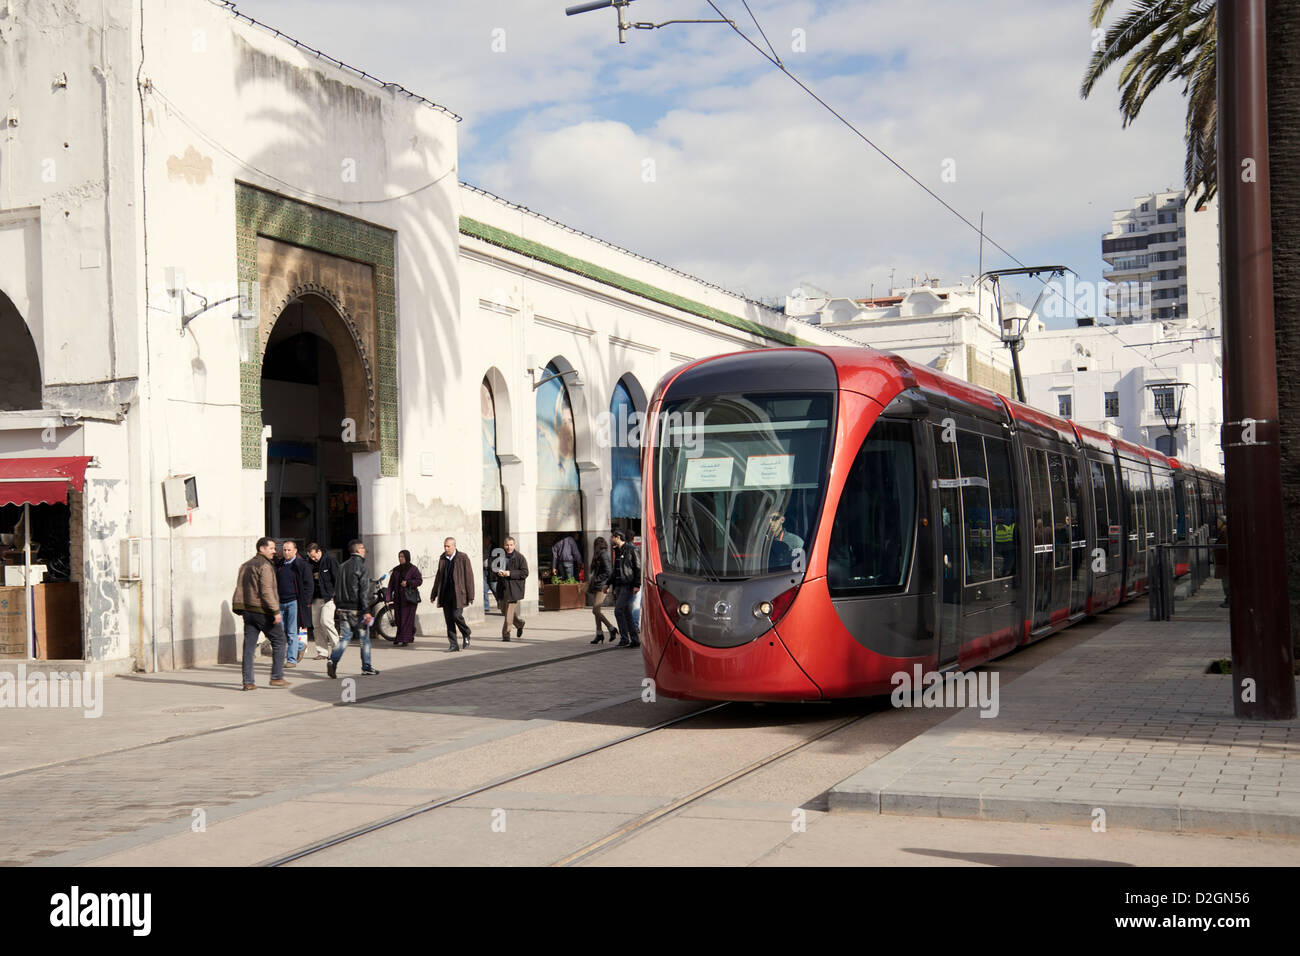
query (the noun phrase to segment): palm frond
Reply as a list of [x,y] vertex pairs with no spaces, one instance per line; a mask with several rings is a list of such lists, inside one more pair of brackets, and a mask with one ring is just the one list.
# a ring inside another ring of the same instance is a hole
[[[1103,35],[1101,49],[1094,52],[1086,68],[1080,89],[1081,98],[1088,98],[1101,76],[1117,63],[1121,64],[1117,77],[1122,125],[1126,127],[1136,119],[1150,94],[1166,81],[1183,80],[1183,94],[1188,98],[1186,139],[1185,180],[1190,193],[1200,188],[1202,202],[1212,197],[1217,187],[1216,0],[1133,0],[1132,5]],[[1093,28],[1100,27],[1115,0],[1093,0],[1089,18]]]

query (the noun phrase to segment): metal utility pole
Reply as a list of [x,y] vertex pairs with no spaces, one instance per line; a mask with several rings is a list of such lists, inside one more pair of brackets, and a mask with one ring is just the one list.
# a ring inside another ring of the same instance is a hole
[[1224,421],[1222,440],[1226,470],[1233,704],[1237,717],[1266,720],[1285,720],[1297,717],[1283,533],[1273,289],[1266,72],[1266,0],[1220,0],[1217,14],[1218,142],[1224,354]]

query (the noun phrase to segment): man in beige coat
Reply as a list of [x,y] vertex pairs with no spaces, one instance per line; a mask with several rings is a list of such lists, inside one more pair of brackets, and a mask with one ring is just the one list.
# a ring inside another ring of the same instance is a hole
[[270,687],[286,687],[289,683],[283,678],[287,647],[287,639],[282,626],[276,575],[273,559],[276,551],[276,541],[264,536],[257,541],[257,554],[239,568],[236,587],[231,602],[233,612],[243,618],[244,628],[242,661],[243,691],[256,689],[254,674],[254,658],[260,634],[266,634],[272,646],[272,667]]

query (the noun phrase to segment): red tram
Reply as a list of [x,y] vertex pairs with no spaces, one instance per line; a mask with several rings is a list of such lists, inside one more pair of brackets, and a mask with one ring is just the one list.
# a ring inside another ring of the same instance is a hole
[[[766,701],[830,699],[889,693],[895,672],[973,667],[1146,592],[1150,550],[1159,543],[1207,544],[1223,504],[1222,478],[1143,447],[1088,429],[893,355],[857,348],[757,350],[710,358],[676,369],[660,383],[651,402],[643,471],[646,505],[642,638],[646,672],[664,695],[689,699]],[[1208,576],[1203,550],[1175,549],[1178,573]]]

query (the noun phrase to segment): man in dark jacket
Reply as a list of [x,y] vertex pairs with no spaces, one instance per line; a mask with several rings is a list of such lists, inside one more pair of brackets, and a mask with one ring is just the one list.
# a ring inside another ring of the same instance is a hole
[[[462,609],[474,602],[474,573],[468,555],[457,550],[455,539],[448,536],[444,542],[444,555],[440,558],[433,586],[431,597],[443,610],[451,651],[456,651],[463,647],[468,647],[471,631],[464,618]],[[462,644],[458,647],[456,641],[456,630],[462,634]]]
[[313,573],[313,589],[311,637],[316,646],[316,660],[326,660],[337,645],[339,636],[334,620],[336,611],[335,598],[340,571],[340,563],[330,555],[324,552],[319,543],[313,541],[308,545],[307,553]]
[[335,678],[337,666],[354,635],[360,638],[363,669],[362,674],[366,676],[376,676],[380,673],[371,666],[371,646],[369,632],[374,617],[368,612],[371,581],[365,558],[366,546],[357,539],[349,543],[349,557],[340,568],[335,599],[336,606],[335,621],[340,637],[339,645],[332,653],[327,664],[328,677]]
[[633,610],[633,605],[641,585],[641,567],[637,549],[628,541],[621,530],[614,530],[611,536],[613,547],[613,581],[616,598],[615,617],[621,634],[618,647],[640,647],[639,631],[636,626]]
[[516,636],[521,638],[525,623],[518,615],[517,610],[524,597],[526,584],[529,573],[528,563],[522,553],[517,551],[514,537],[507,537],[504,543],[505,553],[503,562],[492,570],[495,577],[495,593],[503,614],[502,640],[507,642],[511,641],[510,630],[512,623],[516,630]]
[[277,570],[277,578],[280,603],[288,643],[286,666],[296,666],[301,648],[299,644],[299,623],[308,620],[313,596],[311,568],[305,560],[298,556],[296,542],[287,539],[281,546],[283,560]]
[[574,579],[575,567],[581,564],[581,555],[577,544],[572,535],[566,535],[553,545],[551,550],[552,564],[552,573],[559,576],[563,580]]
[[243,690],[255,690],[254,662],[259,636],[266,633],[272,648],[272,668],[270,685],[274,687],[289,686],[284,678],[285,640],[273,559],[277,546],[273,539],[262,537],[257,542],[257,554],[239,568],[236,587],[231,602],[232,610],[243,619],[244,627],[242,666]]

